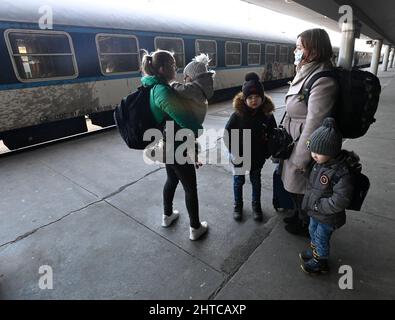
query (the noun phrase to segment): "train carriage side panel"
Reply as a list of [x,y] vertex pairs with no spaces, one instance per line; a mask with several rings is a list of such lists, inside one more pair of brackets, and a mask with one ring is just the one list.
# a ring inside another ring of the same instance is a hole
[[[195,55],[195,38],[185,38],[184,41],[185,62],[185,65],[187,65],[192,59]],[[184,70],[180,70],[179,68],[179,72],[181,72]]]
[[148,53],[152,52],[155,50],[154,43],[154,36],[150,35],[143,35],[139,34],[138,37],[140,46],[140,49],[144,49],[148,51]]
[[[17,79],[14,73],[11,61],[8,52],[6,44],[4,35],[5,29],[0,29],[0,59],[1,63],[0,74],[0,85],[3,84],[9,84],[16,83]],[[5,87],[1,88],[0,86],[0,90],[4,90]]]
[[241,64],[242,66],[246,66],[248,65],[247,61],[248,51],[248,43],[250,42],[246,41],[241,41],[242,45],[242,57]]
[[[2,104],[6,108],[7,118],[2,120],[0,124],[1,130],[4,131],[37,125],[48,122],[51,117],[55,115],[55,120],[60,120],[60,114],[64,118],[70,118],[75,116],[75,108],[71,107],[79,103],[78,95],[74,87],[70,85],[55,85],[63,82],[59,80],[54,82],[50,81],[50,78],[41,80],[38,78],[34,81],[31,79],[33,70],[41,70],[41,64],[46,62],[43,60],[36,60],[33,58],[24,64],[24,68],[17,71],[13,69],[9,74],[14,74],[17,72],[25,72],[19,76],[25,78],[28,82],[19,83],[20,81],[14,83],[6,90],[1,91]],[[30,35],[35,36],[41,34],[39,30],[23,29],[12,31],[8,29],[9,36],[15,34],[23,34],[27,37]],[[78,92],[89,92],[85,84],[80,84],[81,88]],[[30,50],[23,46],[18,49]],[[44,33],[48,36],[50,32]],[[73,71],[79,73],[78,69]],[[53,65],[52,61],[48,66]],[[37,32],[35,33],[27,33],[29,32]],[[9,45],[13,45],[11,41]]]
[[223,40],[217,40],[217,49],[218,53],[217,62],[217,67],[220,68],[224,68],[225,66],[225,41]]
[[266,63],[265,50],[265,42],[261,42],[260,45],[261,43],[261,65],[263,65],[263,67]]
[[94,112],[112,110],[121,98],[137,87],[137,83],[131,75],[116,77],[104,77],[100,72],[94,33],[71,33],[70,35],[76,49],[75,54],[80,71],[79,78],[74,81],[49,81],[15,85],[15,89],[5,91],[2,95],[2,103],[7,106],[7,123],[1,123],[2,131],[24,127],[81,116]]
[[96,77],[101,76],[100,66],[97,52],[96,47],[95,37],[95,33],[91,33],[71,32],[70,34],[72,38],[74,45],[74,49],[76,56],[78,66],[79,70],[79,78]]

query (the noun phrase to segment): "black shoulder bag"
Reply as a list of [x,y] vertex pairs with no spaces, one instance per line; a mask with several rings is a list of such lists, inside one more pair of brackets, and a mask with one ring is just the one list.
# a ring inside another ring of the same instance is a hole
[[284,159],[288,159],[291,154],[295,144],[296,144],[300,137],[294,140],[290,134],[286,130],[283,125],[284,120],[286,115],[286,110],[278,127],[271,130],[267,135],[268,139],[267,146],[268,144],[268,149],[273,158]]

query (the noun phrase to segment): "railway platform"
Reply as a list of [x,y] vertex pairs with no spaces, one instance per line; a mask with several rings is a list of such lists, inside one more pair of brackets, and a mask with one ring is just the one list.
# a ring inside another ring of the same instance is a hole
[[[269,160],[262,171],[262,204],[266,219],[260,224],[253,220],[249,200],[250,186],[247,181],[245,188],[245,216],[242,222],[236,223],[232,217],[232,180],[229,165],[207,164],[198,170],[198,187],[201,219],[209,222],[209,233],[200,241],[189,241],[189,222],[180,185],[175,196],[175,206],[181,213],[178,223],[169,228],[161,228],[162,190],[166,174],[163,166],[144,164],[141,152],[128,149],[115,130],[110,131],[0,158],[0,299],[114,299],[163,300],[218,299],[222,300],[301,299],[395,299],[395,256],[394,252],[395,232],[395,115],[393,108],[395,97],[395,68],[379,74],[383,89],[375,122],[364,137],[346,141],[343,147],[359,153],[365,174],[370,178],[371,187],[361,212],[348,211],[346,225],[334,233],[332,244],[331,271],[328,275],[313,277],[301,272],[298,254],[308,243],[308,239],[290,235],[284,230],[283,213],[276,213],[271,205],[273,165]],[[231,112],[231,101],[211,105],[204,127],[215,131],[223,128]],[[282,106],[287,88],[278,88],[269,92],[278,108],[275,115],[278,121],[284,110]],[[341,288],[342,266],[350,266],[352,289]]]

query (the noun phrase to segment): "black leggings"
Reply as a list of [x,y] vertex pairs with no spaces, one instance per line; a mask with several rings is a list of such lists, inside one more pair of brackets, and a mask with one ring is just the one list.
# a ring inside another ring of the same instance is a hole
[[200,228],[198,196],[197,191],[197,183],[195,165],[186,163],[182,165],[178,164],[166,164],[167,179],[163,191],[164,210],[164,214],[168,216],[172,214],[173,210],[173,202],[175,191],[180,180],[185,192],[185,201],[190,220],[190,226],[194,228]]

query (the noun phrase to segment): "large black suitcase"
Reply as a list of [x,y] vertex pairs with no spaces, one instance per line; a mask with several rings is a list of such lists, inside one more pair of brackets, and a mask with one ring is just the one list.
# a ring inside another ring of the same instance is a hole
[[281,177],[281,175],[282,163],[280,162],[276,167],[276,168],[273,173],[273,194],[272,203],[275,210],[277,211],[280,209],[292,209],[294,208],[292,199],[288,191],[285,190],[284,187]]

